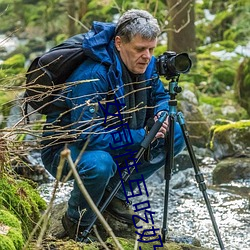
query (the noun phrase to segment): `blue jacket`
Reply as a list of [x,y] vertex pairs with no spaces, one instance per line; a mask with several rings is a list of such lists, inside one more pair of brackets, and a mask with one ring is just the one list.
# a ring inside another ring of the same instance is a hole
[[[47,123],[56,126],[63,127],[63,138],[70,137],[81,148],[88,139],[88,149],[111,151],[110,142],[115,140],[118,148],[125,144],[125,138],[120,141],[120,135],[106,130],[104,125],[105,117],[104,111],[98,103],[107,97],[106,93],[111,90],[115,90],[113,103],[115,102],[115,98],[120,105],[124,104],[124,93],[121,64],[117,56],[114,52],[114,37],[115,25],[110,23],[94,22],[92,28],[85,36],[83,43],[83,47],[88,57],[72,74],[67,81],[68,86],[63,92],[64,101],[57,101],[53,110],[47,117]],[[148,100],[147,107],[153,107],[153,116],[160,111],[164,110],[168,111],[168,104],[169,96],[165,89],[156,72],[155,65],[155,58],[153,57],[145,73],[148,88],[147,92]],[[138,147],[145,136],[144,123],[141,128],[133,130],[129,128],[124,130],[126,134],[130,132],[133,139],[133,145]],[[52,131],[45,131],[44,135],[54,136],[61,133]],[[66,105],[67,112],[62,112]],[[80,81],[87,80],[84,82]]]

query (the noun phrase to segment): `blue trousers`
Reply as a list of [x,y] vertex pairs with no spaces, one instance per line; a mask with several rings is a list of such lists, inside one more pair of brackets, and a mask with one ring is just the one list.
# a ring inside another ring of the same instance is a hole
[[[77,171],[83,183],[96,205],[99,204],[104,194],[105,190],[112,190],[121,179],[119,174],[121,171],[118,162],[124,164],[120,166],[125,166],[128,158],[132,156],[124,155],[120,157],[115,156],[111,153],[99,150],[91,150],[83,153],[77,165]],[[145,187],[145,180],[151,176],[156,171],[165,165],[166,149],[164,147],[164,139],[158,139],[151,151],[151,159],[149,162],[142,159],[136,164],[134,164],[135,168],[128,180],[117,193],[116,197],[117,197],[123,200],[128,200],[127,191],[133,191],[139,184],[143,182]],[[84,208],[86,211],[81,219],[81,226],[87,226],[92,222],[94,215],[84,197],[79,189],[78,185],[75,181],[68,204],[68,216],[77,222],[81,216],[80,213]],[[55,178],[60,158],[61,149],[54,150],[52,146],[42,151],[42,159],[45,167]],[[185,144],[181,129],[178,123],[175,123],[174,150],[175,156],[185,148]],[[71,152],[71,156],[74,162],[82,150],[73,143],[68,145]],[[65,163],[63,171],[63,175],[66,175],[70,169],[68,163]],[[130,167],[126,169],[130,172]]]

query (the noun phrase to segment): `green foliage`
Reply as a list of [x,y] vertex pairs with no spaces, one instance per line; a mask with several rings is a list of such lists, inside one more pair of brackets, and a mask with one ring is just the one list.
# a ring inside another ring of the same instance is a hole
[[233,86],[236,74],[237,69],[239,65],[240,56],[232,52],[235,47],[235,42],[226,40],[214,43],[204,46],[198,48],[198,63],[195,69],[192,71],[194,79],[195,84],[199,87],[199,90],[203,92],[209,94],[216,95],[226,92],[227,88]]
[[[211,114],[207,114],[207,119],[213,119],[211,120],[220,119],[225,119],[225,116],[228,120],[233,121],[237,121],[249,118],[247,113],[245,109],[240,106],[237,102],[237,100],[235,100],[233,92],[229,91],[225,91],[225,93],[216,96],[208,94],[200,93],[199,96],[199,103],[201,107],[203,106],[210,105],[212,108],[212,112]],[[223,110],[224,107],[231,107],[233,108],[231,112],[230,113],[230,109],[226,114]]]
[[250,60],[249,58],[245,58],[245,59],[241,64],[238,69],[234,87],[235,87],[235,95],[238,101],[241,105],[243,107],[247,110],[247,111],[250,116],[250,104],[249,100],[250,88]]
[[[223,1],[219,0],[213,1],[209,0],[205,0],[200,4],[196,4],[196,13],[198,21],[196,27],[197,35],[197,39],[199,43],[207,43],[208,36],[210,39],[209,43],[212,42],[226,40],[231,40],[238,44],[244,45],[249,42],[250,32],[249,28],[246,24],[250,22],[250,17],[249,13],[250,9],[250,2],[245,0],[233,1],[235,0]],[[204,11],[205,9],[214,15],[214,19],[205,20]]]
[[212,105],[214,107],[220,107],[222,106],[224,102],[224,98],[220,96],[216,97],[212,96],[214,97],[211,97],[207,95],[201,95],[199,99],[200,103],[204,103]]
[[[19,74],[26,71],[25,70],[24,66],[25,64],[25,58],[23,54],[16,54],[4,61],[4,62],[1,66],[2,70],[0,72],[0,85],[4,85],[6,83],[6,79],[8,79],[8,77],[12,77],[11,83],[13,84],[11,85],[19,85],[22,83],[22,79],[17,76]],[[16,76],[16,78],[13,78],[13,76]],[[8,82],[8,85],[10,85],[10,82]]]
[[235,70],[231,69],[228,67],[220,67],[222,68],[217,68],[213,73],[213,78],[223,84],[228,86],[232,86],[234,82],[235,74]]
[[24,55],[20,54],[16,54],[4,61],[3,65],[2,63],[2,68],[3,70],[8,69],[12,67],[20,68],[24,67],[25,61],[25,59]]
[[227,10],[226,10],[217,14],[213,22],[210,23],[209,29],[208,29],[211,35],[212,41],[212,42],[216,41],[220,41],[223,40],[224,35],[224,31],[227,30],[232,22],[233,18],[233,13]]

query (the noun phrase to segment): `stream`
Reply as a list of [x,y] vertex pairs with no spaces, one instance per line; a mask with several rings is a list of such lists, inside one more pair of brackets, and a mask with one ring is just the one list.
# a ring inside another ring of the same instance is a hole
[[[200,169],[203,174],[207,188],[207,192],[209,199],[222,240],[226,250],[250,250],[250,202],[249,198],[250,188],[250,180],[244,180],[234,181],[228,184],[212,185],[212,171],[216,164],[212,158],[206,156],[201,164]],[[202,193],[197,186],[193,168],[186,168],[188,169],[178,171],[174,173],[170,181],[170,187],[168,207],[164,211],[168,210],[168,217],[167,226],[169,231],[169,235],[174,235],[176,239],[183,239],[188,237],[198,239],[203,247],[207,247],[216,250],[220,250],[220,248]],[[156,212],[153,216],[154,224],[161,228],[163,224],[165,185],[165,181],[162,174],[164,170],[160,170],[146,181],[146,185],[149,195],[147,198],[146,193],[135,198],[134,203],[142,201],[149,200],[152,212]],[[55,203],[59,203],[68,199],[72,186],[72,182],[68,182],[61,187],[57,193]],[[42,196],[48,202],[50,199],[54,181],[40,185],[39,190]]]

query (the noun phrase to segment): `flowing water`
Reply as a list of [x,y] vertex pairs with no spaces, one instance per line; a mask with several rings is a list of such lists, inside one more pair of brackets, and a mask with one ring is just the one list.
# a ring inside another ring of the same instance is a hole
[[[226,185],[212,186],[211,179],[211,173],[214,165],[211,161],[209,165],[205,165],[200,169],[203,173],[207,187],[207,192],[216,222],[219,228],[219,231],[226,250],[250,250],[250,202],[249,198],[250,190],[250,180],[234,182]],[[188,169],[178,173],[173,176],[173,182],[182,178],[182,186],[176,189],[171,188],[168,207],[168,227],[176,234],[187,236],[194,237],[200,240],[202,245],[216,250],[220,248],[216,235],[214,231],[212,221],[209,215],[204,198],[196,183],[193,169]],[[161,194],[158,201],[153,199],[151,203],[158,215],[156,219],[162,226],[162,219],[164,212],[164,206],[159,206],[162,201],[161,197],[164,197],[164,190],[165,182],[154,188],[151,198],[157,193]]]
[[[170,234],[173,234],[179,238],[192,237],[196,238],[200,241],[202,246],[216,250],[220,250],[220,248],[202,193],[197,186],[197,183],[194,176],[194,170],[191,168],[177,172],[173,175],[170,181],[169,201],[167,206],[164,205],[165,185],[165,181],[158,173],[148,180],[146,184],[149,196],[148,197],[144,194],[135,198],[134,202],[149,200],[151,207],[151,211],[155,213],[153,217],[155,225],[159,227],[163,226],[163,216],[164,212],[168,211],[167,226]],[[206,158],[202,163],[201,170],[203,174],[207,188],[207,192],[209,199],[222,240],[226,250],[250,250],[250,202],[249,198],[250,188],[250,180],[232,182],[228,184],[213,186],[211,177],[212,171],[215,166],[214,161],[210,158]],[[72,186],[72,181],[59,188],[55,202],[57,203],[68,200]],[[45,200],[49,201],[53,187],[53,182],[45,184],[42,184],[39,189],[41,194]]]

